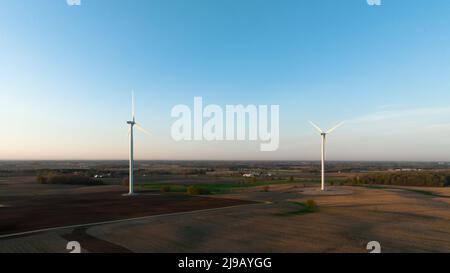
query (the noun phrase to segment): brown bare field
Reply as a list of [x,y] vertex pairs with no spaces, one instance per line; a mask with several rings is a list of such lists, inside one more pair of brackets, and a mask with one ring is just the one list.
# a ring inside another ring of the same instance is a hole
[[[440,188],[385,187],[379,188],[339,186],[331,187],[327,194],[320,193],[315,186],[299,184],[271,186],[268,192],[263,191],[263,187],[246,188],[227,194],[204,197],[191,197],[183,194],[153,195],[144,195],[128,200],[117,192],[120,186],[84,187],[53,190],[46,188],[30,200],[22,200],[22,211],[31,205],[35,214],[16,211],[18,219],[2,218],[0,226],[7,227],[3,234],[16,230],[27,230],[33,228],[27,221],[31,218],[33,223],[41,223],[40,226],[54,222],[51,210],[64,212],[68,206],[76,207],[75,213],[66,213],[67,219],[73,219],[66,224],[97,222],[103,220],[146,215],[150,217],[121,222],[65,228],[31,234],[0,239],[0,252],[68,252],[65,248],[68,241],[75,240],[80,242],[84,252],[283,252],[368,252],[366,246],[369,241],[379,241],[383,252],[450,252],[450,188]],[[310,213],[299,213],[299,203],[310,199],[314,200],[319,206],[318,211]],[[0,204],[8,203],[8,197],[1,193]],[[20,228],[8,226],[4,223],[20,223]],[[65,199],[58,195],[51,197],[59,191],[64,192]],[[209,207],[218,208],[211,211],[197,211]],[[3,206],[1,217],[8,208]],[[182,212],[178,214],[165,214],[177,211]],[[51,209],[48,216],[43,212]],[[34,204],[42,204],[41,208]]]
[[68,226],[143,217],[146,216],[208,209],[253,203],[248,201],[229,199],[220,199],[198,196],[190,196],[185,194],[167,193],[161,193],[146,191],[142,191],[136,196],[131,197],[121,195],[126,192],[126,188],[118,186],[110,186],[108,187],[70,187],[52,191],[40,189],[41,191],[34,189],[34,195],[7,196],[3,195],[0,200],[2,205],[0,216],[0,236],[5,235]]

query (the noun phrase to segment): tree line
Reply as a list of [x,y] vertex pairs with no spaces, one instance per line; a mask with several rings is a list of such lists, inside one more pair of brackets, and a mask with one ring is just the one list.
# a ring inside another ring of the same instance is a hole
[[100,180],[96,179],[86,176],[78,175],[62,174],[54,175],[56,174],[51,174],[46,176],[42,175],[38,175],[36,178],[37,182],[43,184],[53,184],[74,185],[103,185],[103,184]]
[[354,177],[350,178],[346,181],[349,184],[389,185],[408,186],[440,187],[450,186],[450,173],[446,172],[424,172],[406,172],[372,173]]

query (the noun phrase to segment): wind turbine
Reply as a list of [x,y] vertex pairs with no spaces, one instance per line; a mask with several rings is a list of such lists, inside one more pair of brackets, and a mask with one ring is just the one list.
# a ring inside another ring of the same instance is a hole
[[310,121],[311,125],[320,133],[322,141],[321,144],[321,190],[325,192],[325,152],[326,136],[335,130],[343,124],[345,122],[342,122],[325,132],[319,127],[317,125]]
[[134,138],[134,127],[136,126],[137,129],[149,135],[150,135],[140,124],[136,122],[135,117],[135,112],[134,95],[134,91],[132,91],[132,120],[127,122],[130,126],[128,133],[129,134],[130,142],[129,166],[129,193],[126,195],[135,195],[134,190]]

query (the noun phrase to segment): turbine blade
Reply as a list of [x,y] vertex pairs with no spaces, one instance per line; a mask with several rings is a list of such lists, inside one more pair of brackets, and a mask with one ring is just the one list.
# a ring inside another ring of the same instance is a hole
[[338,124],[329,130],[328,129],[327,134],[331,133],[332,132],[344,124],[344,122],[342,122]]
[[131,133],[131,126],[128,130],[128,137]]
[[144,133],[148,135],[151,135],[151,133],[150,133],[143,128],[140,124],[136,123],[135,125],[137,129]]
[[134,121],[135,115],[135,110],[134,95],[134,90],[132,90],[132,117]]
[[319,127],[311,121],[310,122],[310,123],[318,132],[322,134],[323,133],[322,129],[319,128],[321,127]]

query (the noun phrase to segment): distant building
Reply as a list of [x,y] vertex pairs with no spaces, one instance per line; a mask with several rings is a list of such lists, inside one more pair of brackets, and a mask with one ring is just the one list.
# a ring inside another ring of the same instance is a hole
[[418,171],[422,171],[422,169],[414,168],[402,168],[400,169],[395,169],[395,171],[400,172],[409,172]]

